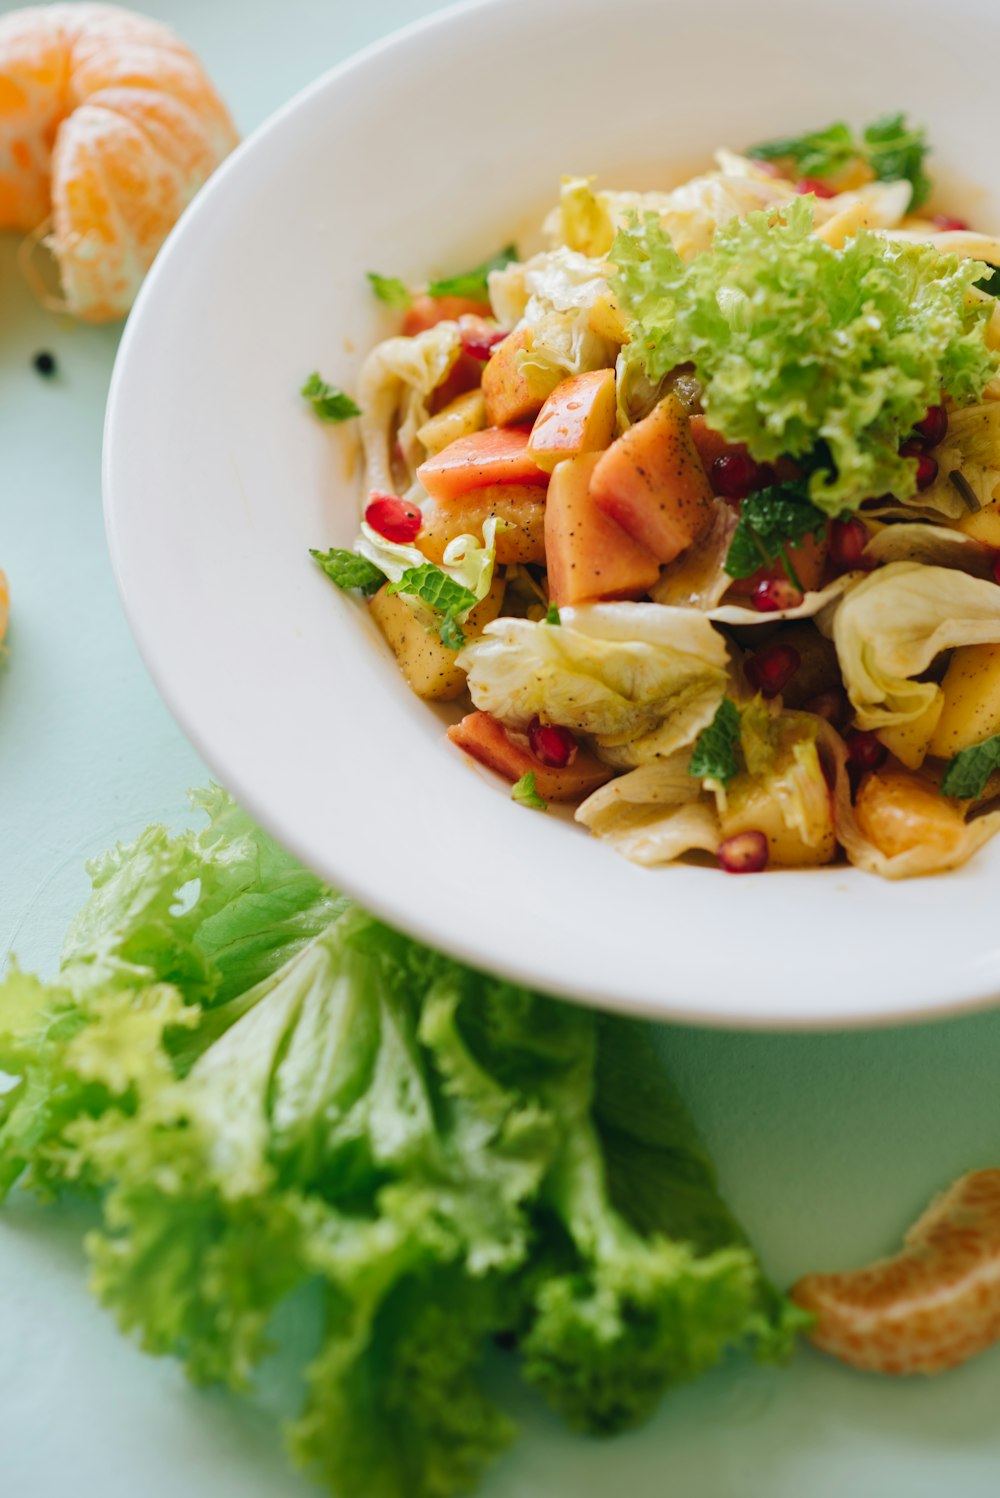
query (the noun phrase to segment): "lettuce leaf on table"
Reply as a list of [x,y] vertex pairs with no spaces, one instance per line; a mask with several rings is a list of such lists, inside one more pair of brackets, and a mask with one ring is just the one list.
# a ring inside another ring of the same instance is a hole
[[669,1386],[704,1371],[734,1344],[771,1356],[789,1351],[799,1319],[765,1281],[752,1250],[718,1195],[710,1162],[660,1067],[634,1050],[644,1032],[482,975],[405,939],[327,888],[269,840],[221,791],[196,796],[208,827],[174,836],[158,827],[93,864],[93,893],[69,932],[58,977],[48,985],[14,971],[0,988],[0,1067],[14,1082],[0,1099],[0,1192],[18,1182],[43,1194],[88,1190],[100,1201],[101,1227],[88,1238],[95,1293],[148,1352],[178,1356],[192,1380],[248,1390],[269,1347],[275,1308],[301,1285],[319,1287],[324,1311],[320,1349],[305,1372],[308,1394],[288,1437],[293,1457],[341,1498],[445,1498],[466,1490],[513,1436],[511,1423],[478,1382],[483,1352],[501,1332],[517,1336],[526,1377],[579,1428],[608,1433],[642,1420]]

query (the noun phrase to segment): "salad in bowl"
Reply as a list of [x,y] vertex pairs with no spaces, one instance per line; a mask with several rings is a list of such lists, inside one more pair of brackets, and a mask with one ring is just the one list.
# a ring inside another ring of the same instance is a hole
[[522,259],[512,245],[478,268],[417,290],[372,272],[372,288],[401,318],[400,330],[366,355],[354,399],[314,375],[302,390],[324,419],[358,418],[366,470],[363,515],[355,548],[312,553],[335,584],[361,593],[413,691],[430,702],[466,702],[469,710],[446,731],[456,747],[502,776],[525,807],[570,802],[581,825],[638,865],[711,857],[728,873],[849,863],[891,879],[958,867],[1000,828],[1000,239],[936,210],[922,132],[894,115],[857,134],[844,125],[716,156],[716,168],[666,192],[613,191],[570,177],[543,225],[545,248]]

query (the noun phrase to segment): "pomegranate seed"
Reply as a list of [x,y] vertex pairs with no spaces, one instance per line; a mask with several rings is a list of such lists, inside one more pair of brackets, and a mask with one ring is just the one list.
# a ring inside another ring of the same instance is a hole
[[872,732],[853,730],[846,735],[845,740],[850,765],[863,772],[876,770],[883,764],[887,756],[887,751],[885,747]]
[[940,404],[929,408],[924,418],[919,422],[915,424],[914,431],[924,443],[931,447],[938,445],[946,435],[948,427],[948,414],[946,408]]
[[802,603],[804,594],[789,581],[782,577],[762,579],[755,587],[752,596],[753,607],[761,612],[774,612],[796,608]]
[[862,568],[868,569],[871,564],[863,553],[869,539],[869,532],[863,521],[856,517],[845,521],[837,520],[831,522],[829,528],[829,557],[832,565],[839,574]]
[[394,495],[372,491],[364,516],[367,523],[381,536],[390,542],[406,544],[414,540],[422,528],[422,513],[418,507]]
[[838,688],[831,688],[809,699],[804,705],[804,710],[822,718],[834,726],[838,726],[846,722],[848,714],[848,706],[846,695]]
[[796,183],[795,191],[800,195],[811,194],[823,199],[829,199],[837,196],[836,190],[817,178],[804,177]]
[[769,852],[767,838],[763,832],[753,829],[738,833],[724,840],[717,850],[718,864],[725,872],[733,874],[756,873],[764,870],[767,865]]
[[992,564],[991,570],[994,581],[998,584],[1000,584],[1000,552],[998,552]]
[[938,475],[938,461],[927,453],[918,458],[916,482],[918,491],[922,492],[933,485]]
[[578,747],[575,737],[568,729],[554,725],[543,724],[536,715],[531,721],[528,728],[529,745],[536,758],[546,765],[556,768],[564,768],[571,765],[576,756]]
[[969,223],[961,218],[944,214],[937,214],[932,219],[932,223],[939,229],[945,231],[967,231],[970,227]]
[[728,499],[738,500],[746,497],[751,491],[760,486],[763,475],[761,467],[748,453],[723,453],[711,465],[710,477],[714,493]]
[[478,360],[485,362],[490,358],[495,347],[507,336],[504,330],[496,328],[481,318],[465,314],[459,321],[461,345],[463,352]]
[[764,648],[744,662],[744,673],[749,684],[765,698],[771,698],[782,692],[797,671],[801,663],[800,653],[792,646],[778,643]]

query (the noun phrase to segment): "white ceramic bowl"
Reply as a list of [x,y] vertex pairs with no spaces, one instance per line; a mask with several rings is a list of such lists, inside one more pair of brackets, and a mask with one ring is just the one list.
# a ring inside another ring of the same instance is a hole
[[995,91],[995,1],[844,0],[827,7],[798,0],[702,0],[695,6],[644,0],[502,0],[447,13],[400,34],[323,77],[258,131],[208,184],[159,257],[124,336],[109,403],[105,456],[106,524],[120,587],[139,646],[166,700],[215,773],[275,835],[331,880],[401,927],[465,959],[563,995],[660,1017],[743,1026],[844,1026],[930,1015],[990,1001],[1000,993],[1000,841],[956,874],[893,885],[845,868],[734,879],[708,868],[637,869],[567,821],[529,813],[511,802],[508,788],[447,745],[439,716],[410,694],[361,606],[336,591],[310,563],[307,548],[352,542],[358,493],[345,474],[342,438],[312,420],[295,392],[313,368],[350,389],[363,351],[388,329],[363,280],[368,268],[418,279],[485,256],[555,197],[561,172],[593,172],[618,185],[667,177],[707,159],[714,147],[904,108],[927,122],[941,167],[987,190],[952,189],[950,205],[1000,224],[1000,177],[987,107]]

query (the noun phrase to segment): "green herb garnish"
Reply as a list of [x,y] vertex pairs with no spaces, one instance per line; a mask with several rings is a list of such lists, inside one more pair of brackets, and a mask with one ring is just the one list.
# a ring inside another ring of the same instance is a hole
[[724,565],[725,570],[732,578],[745,579],[779,559],[792,583],[802,590],[785,547],[800,543],[808,534],[816,534],[825,528],[827,516],[809,500],[806,485],[799,482],[786,482],[752,493],[742,503],[739,522],[733,534]]
[[980,797],[992,774],[1000,768],[1000,734],[996,734],[975,745],[961,751],[950,760],[940,785],[941,794],[961,799],[974,799]]
[[394,277],[386,277],[374,272],[367,272],[367,278],[376,297],[384,304],[394,309],[403,310],[409,307],[412,299],[409,289],[401,279]]
[[689,774],[694,777],[715,780],[726,786],[739,772],[739,749],[741,721],[739,709],[731,699],[725,698],[720,705],[711,724],[702,731],[696,742],[689,766]]
[[315,415],[323,421],[338,423],[360,415],[360,407],[342,390],[325,382],[317,372],[313,372],[301,388],[300,394],[310,402]]
[[430,282],[427,289],[429,295],[434,298],[451,297],[460,297],[483,302],[489,302],[488,277],[490,272],[501,269],[519,257],[515,244],[508,244],[491,258],[470,270],[452,277]]
[[912,186],[911,210],[918,208],[929,196],[932,185],[924,170],[924,161],[928,150],[923,129],[910,126],[902,113],[881,117],[865,128],[859,140],[843,122],[795,137],[779,138],[752,146],[747,153],[751,158],[787,162],[800,177],[821,179],[833,176],[858,159],[868,165],[878,179],[885,181],[908,180]]
[[891,493],[904,500],[916,492],[916,462],[898,452],[901,439],[945,393],[960,407],[976,403],[999,366],[983,335],[993,304],[968,294],[983,266],[925,245],[894,242],[864,230],[836,250],[814,234],[812,200],[800,197],[777,213],[757,212],[719,228],[711,250],[684,263],[654,215],[617,235],[610,254],[618,269],[611,286],[631,322],[623,356],[626,376],[657,384],[680,363],[694,364],[710,424],[732,442],[744,442],[757,462],[772,462],[784,454],[798,460],[824,454],[809,478],[809,499],[832,517],[859,506],[867,496]]
[[524,806],[545,812],[548,808],[548,804],[539,794],[536,788],[535,771],[528,771],[514,784],[511,794],[513,800]]
[[561,618],[559,609],[554,602],[550,602],[546,613],[544,623],[551,625],[561,625]]
[[439,617],[439,637],[448,649],[459,650],[466,641],[460,623],[476,605],[478,600],[475,594],[431,562],[415,567],[407,568],[398,581],[390,583],[387,590],[389,594],[407,594],[419,599],[430,607]]
[[324,553],[316,549],[310,549],[310,554],[330,579],[340,588],[346,590],[358,590],[367,595],[376,592],[386,580],[381,570],[361,554],[345,549],[334,548]]

